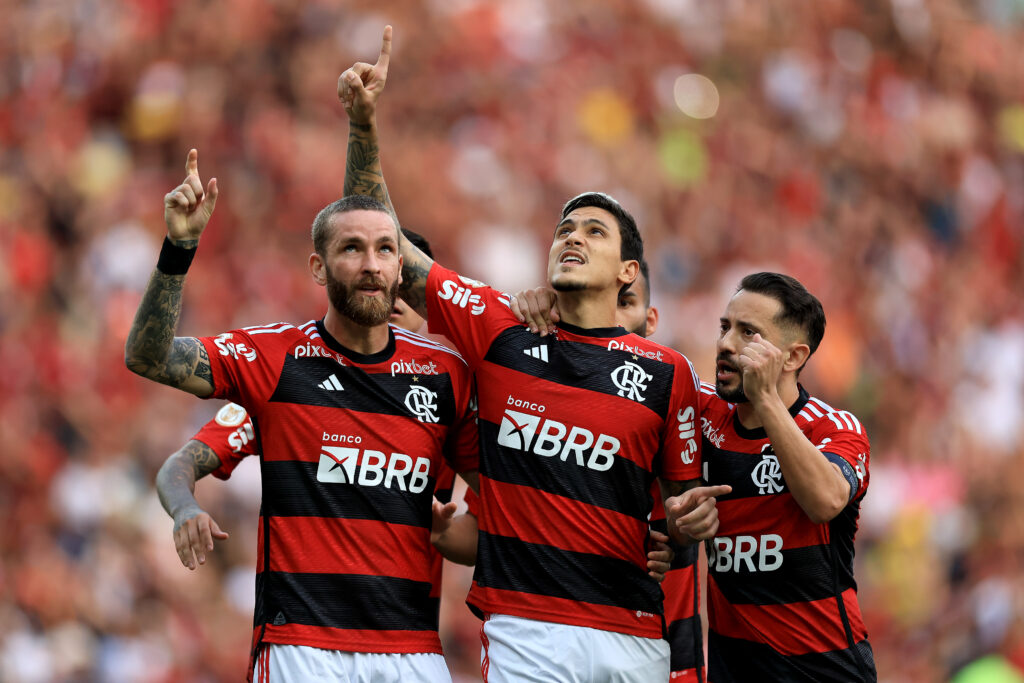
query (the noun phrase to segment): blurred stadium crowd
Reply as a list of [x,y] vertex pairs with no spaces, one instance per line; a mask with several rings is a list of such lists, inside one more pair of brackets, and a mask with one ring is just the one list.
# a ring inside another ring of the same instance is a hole
[[[794,274],[822,299],[829,319],[825,340],[803,379],[814,394],[859,416],[872,439],[871,482],[857,542],[860,597],[882,681],[1024,680],[1024,246],[1024,3],[1019,0],[617,0],[609,2],[426,0],[328,2],[308,0],[1,0],[0,44],[0,681],[238,681],[248,655],[259,482],[256,462],[246,463],[230,483],[201,481],[198,499],[231,536],[196,573],[181,567],[153,488],[156,470],[218,407],[135,378],[123,366],[123,341],[163,235],[161,196],[182,179],[186,150],[198,147],[202,177],[218,176],[222,197],[189,277],[180,332],[199,336],[249,324],[320,317],[324,298],[306,273],[310,222],[342,189],[348,124],[335,95],[336,77],[355,60],[375,60],[384,23],[395,26],[395,50],[380,115],[385,173],[402,222],[430,237],[439,260],[504,289],[540,285],[552,227],[564,199],[584,189],[608,190],[636,214],[646,241],[661,324],[656,340],[677,347],[710,374],[719,313],[743,273],[772,268]],[[442,628],[455,680],[478,680],[478,623],[462,603],[469,573],[449,570]]]

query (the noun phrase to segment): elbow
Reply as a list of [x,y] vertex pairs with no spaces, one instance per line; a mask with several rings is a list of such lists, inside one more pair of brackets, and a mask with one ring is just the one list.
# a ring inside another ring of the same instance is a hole
[[835,496],[814,501],[812,505],[802,506],[809,519],[816,524],[824,524],[829,522],[833,519],[845,508],[846,502],[845,498]]

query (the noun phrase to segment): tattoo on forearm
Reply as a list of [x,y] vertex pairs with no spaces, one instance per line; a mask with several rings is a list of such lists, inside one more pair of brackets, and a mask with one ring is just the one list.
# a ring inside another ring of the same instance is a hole
[[402,271],[402,282],[399,287],[399,294],[403,300],[423,317],[427,317],[426,296],[426,287],[428,275],[433,262],[414,246],[403,240],[402,254],[404,263]]
[[192,440],[183,448],[183,454],[190,459],[193,469],[194,478],[197,480],[209,474],[215,470],[221,465],[221,461],[214,450],[205,444],[197,440]]
[[371,196],[385,205],[398,225],[398,220],[391,202],[381,167],[378,141],[372,125],[350,124],[350,132],[348,144],[344,190],[344,196],[355,194]]
[[156,477],[156,487],[161,504],[171,517],[178,516],[187,511],[200,509],[194,496],[195,482],[220,467],[220,460],[214,451],[207,445],[197,440],[190,440],[185,446],[166,460]]
[[213,385],[209,359],[202,344],[195,338],[174,336],[180,316],[184,275],[167,275],[155,270],[141,301],[126,343],[126,364],[134,372],[149,379],[178,388],[192,375],[206,380]]

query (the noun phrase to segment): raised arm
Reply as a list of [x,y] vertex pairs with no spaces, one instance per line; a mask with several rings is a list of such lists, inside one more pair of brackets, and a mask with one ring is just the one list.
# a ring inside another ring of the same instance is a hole
[[[389,66],[392,35],[392,26],[385,26],[380,54],[375,64],[357,62],[340,76],[338,82],[338,96],[348,115],[350,123],[344,191],[344,195],[359,194],[372,196],[386,206],[398,224],[398,219],[389,195],[381,167],[376,112],[377,101],[385,86]],[[402,299],[420,315],[426,317],[426,281],[433,261],[407,240],[401,239],[401,252],[403,259],[402,281],[399,292]]]
[[149,379],[201,396],[211,395],[214,387],[209,359],[203,345],[195,338],[174,336],[180,315],[181,299],[185,276],[198,244],[200,236],[212,215],[218,194],[217,180],[212,178],[204,191],[198,172],[198,152],[192,148],[186,160],[186,179],[164,197],[164,216],[168,232],[162,248],[157,266],[144,293],[127,339],[125,349],[125,364],[131,371]]
[[219,526],[199,505],[194,495],[196,481],[217,469],[221,463],[213,449],[200,441],[193,439],[166,460],[157,474],[156,487],[161,504],[174,521],[173,536],[177,553],[183,565],[190,569],[196,569],[196,563],[205,564],[206,553],[213,550],[215,539],[222,540],[228,538],[228,534],[220,530]]

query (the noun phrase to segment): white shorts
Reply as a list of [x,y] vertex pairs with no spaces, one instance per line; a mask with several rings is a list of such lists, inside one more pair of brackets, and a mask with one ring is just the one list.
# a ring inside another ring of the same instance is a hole
[[253,683],[327,682],[337,683],[452,683],[443,655],[430,653],[364,653],[329,650],[305,646],[274,644],[263,644],[254,667]]
[[481,674],[486,683],[517,683],[525,681],[551,683],[657,683],[669,681],[670,665],[670,647],[664,639],[653,639],[596,629],[495,614],[488,616],[481,629]]

